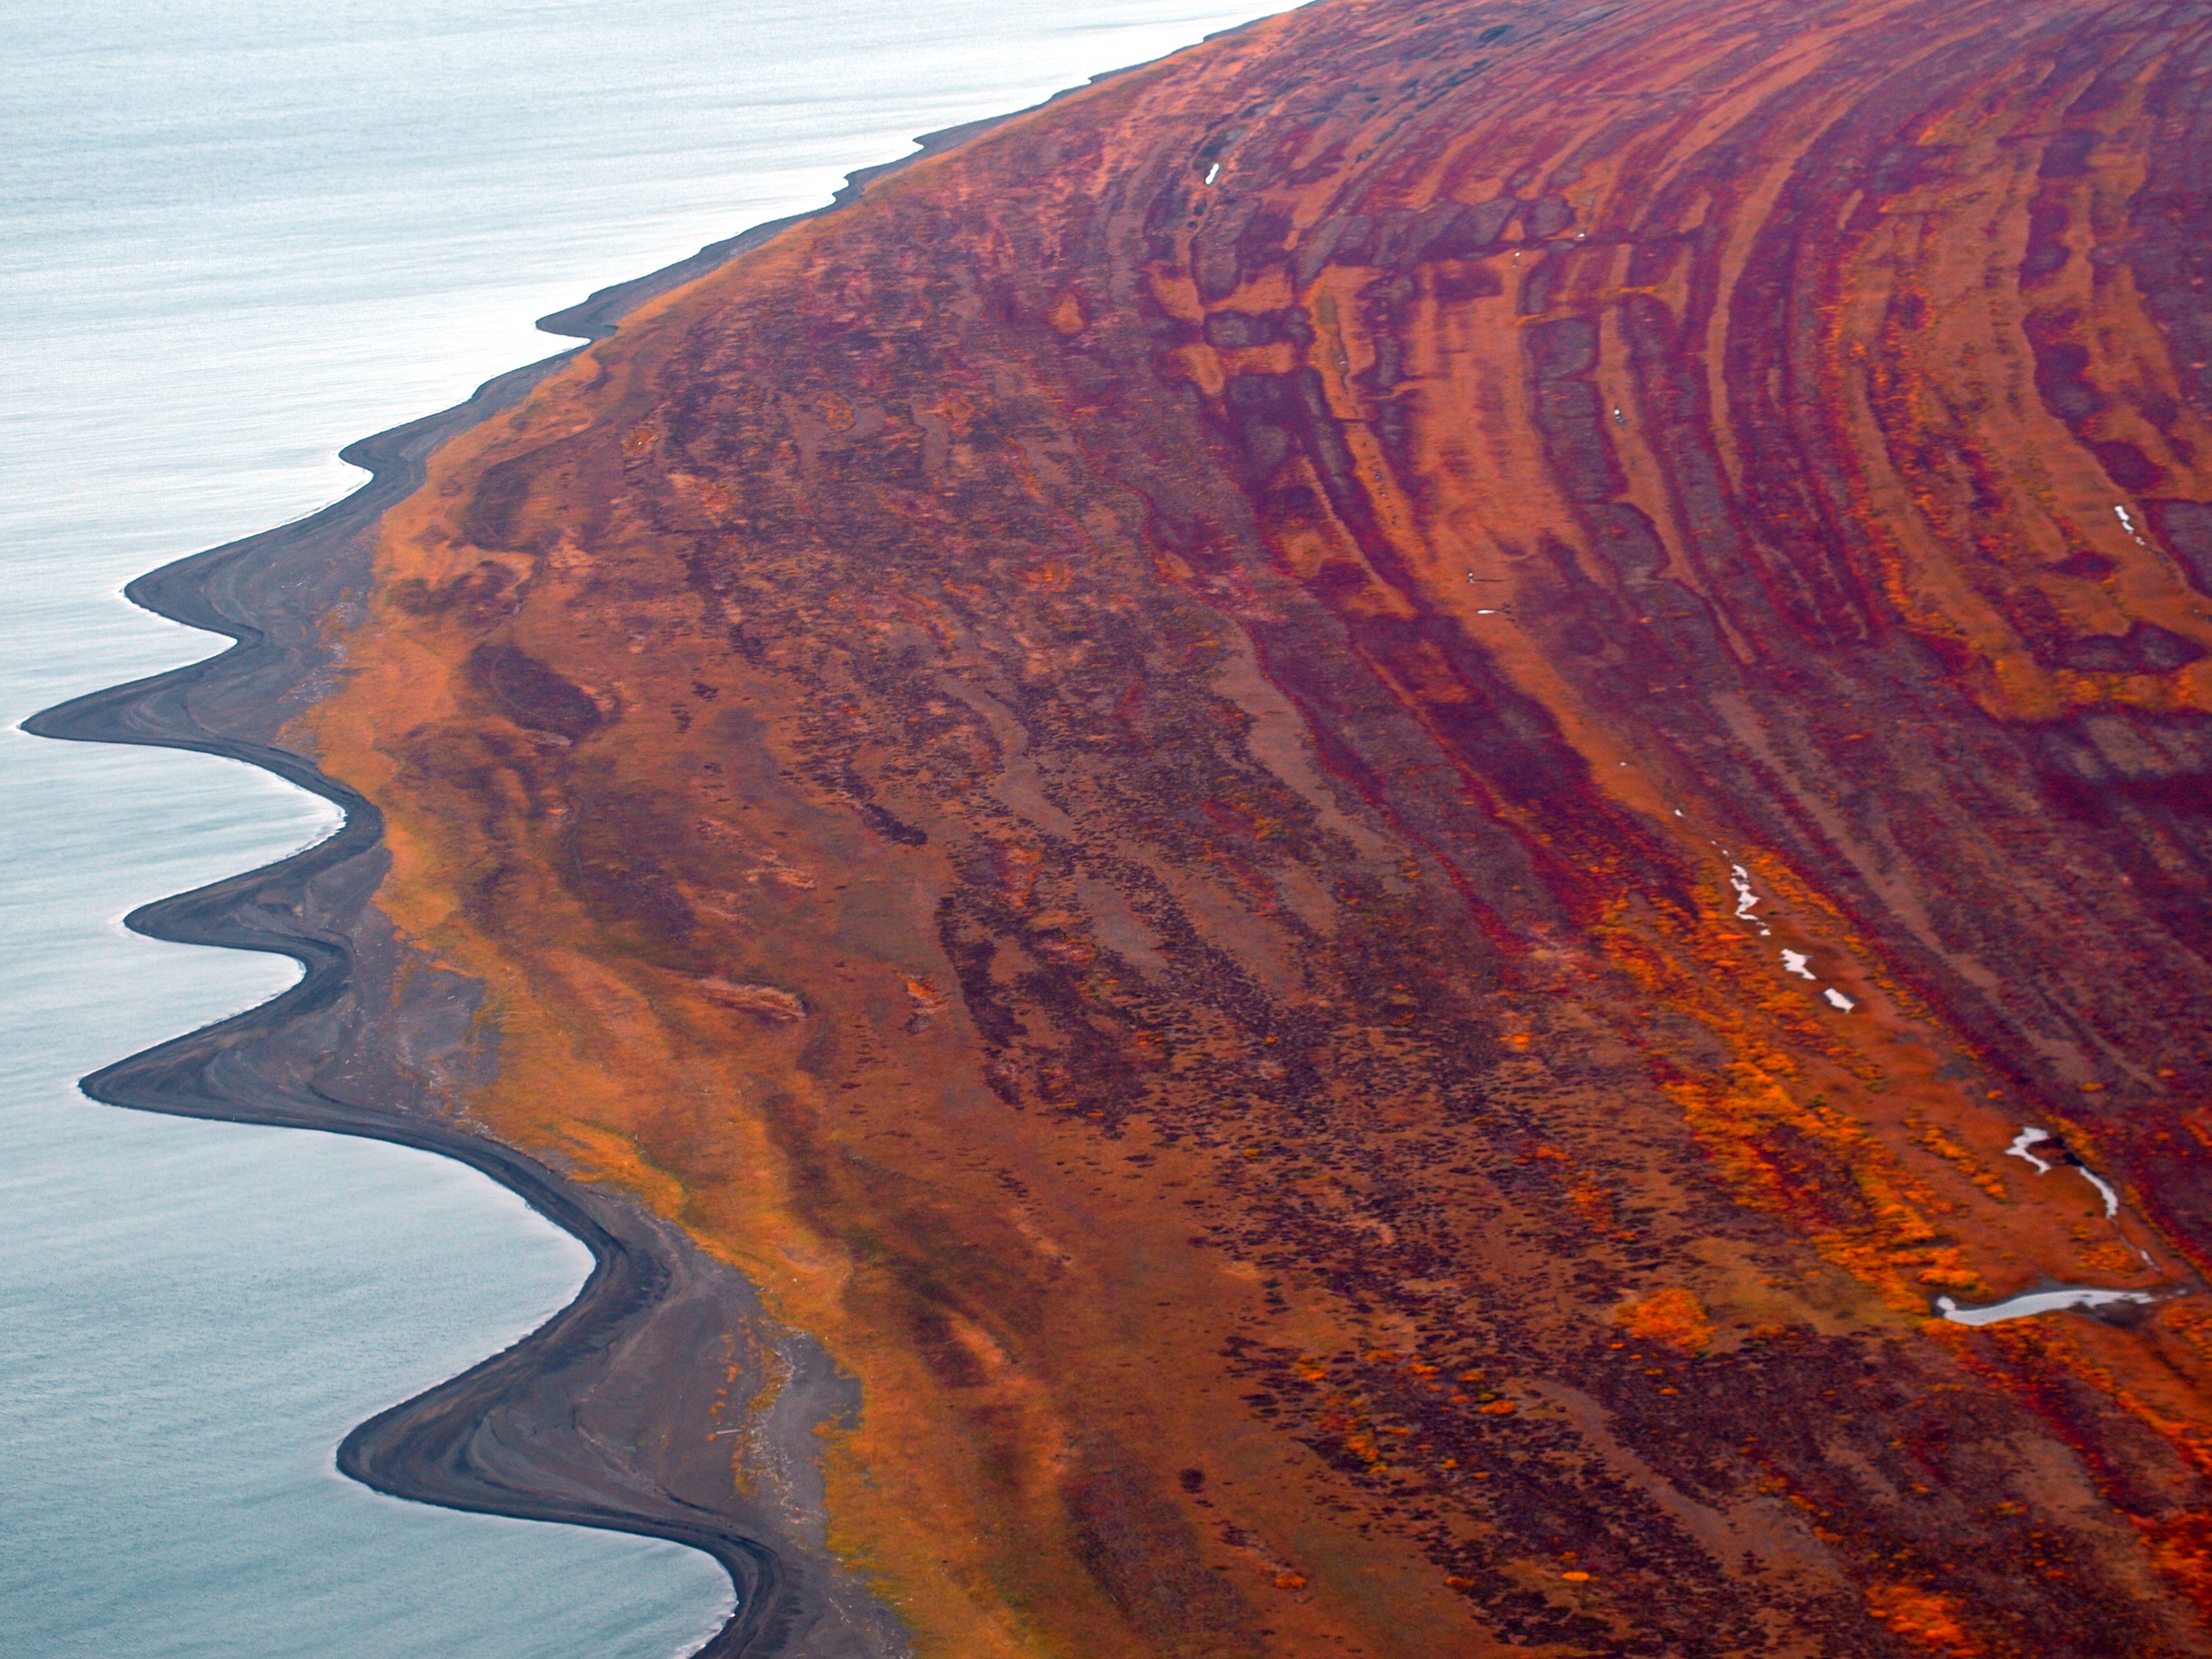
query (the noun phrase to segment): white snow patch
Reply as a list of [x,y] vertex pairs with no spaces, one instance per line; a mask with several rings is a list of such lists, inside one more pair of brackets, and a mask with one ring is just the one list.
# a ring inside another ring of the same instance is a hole
[[2029,1146],[2049,1138],[2045,1131],[2039,1127],[2023,1125],[2007,1150],[2007,1154],[2020,1158],[2033,1164],[2038,1174],[2049,1173],[2053,1165],[2028,1150]]
[[[1709,843],[1719,848],[1723,857],[1729,860],[1729,884],[1737,899],[1733,918],[1757,925],[1760,937],[1771,937],[1771,930],[1762,917],[1754,913],[1757,907],[1764,902],[1753,887],[1749,871],[1742,863],[1734,861],[1731,850],[1714,841]],[[1674,809],[1676,817],[1685,816],[1680,809]]]
[[1212,165],[1205,177],[1204,183],[1208,185],[1213,185],[1219,176],[1221,170],[1221,164],[1217,161]]
[[1949,1296],[1938,1297],[1936,1305],[1946,1320],[1970,1326],[1982,1326],[2057,1310],[2127,1302],[2150,1303],[2159,1299],[2151,1292],[2069,1287],[2050,1291],[2025,1292],[1987,1306],[1977,1308],[1962,1307]]
[[[2056,1166],[2028,1150],[2031,1146],[2051,1137],[2040,1127],[2023,1125],[2007,1150],[2007,1154],[2021,1158],[2034,1165],[2038,1176],[2048,1173]],[[2109,1182],[2083,1164],[2075,1162],[2074,1168],[2094,1187],[2104,1199],[2106,1219],[2117,1219],[2119,1207],[2118,1194]]]
[[1730,882],[1738,901],[1735,915],[1735,919],[1756,921],[1761,920],[1753,914],[1753,908],[1761,902],[1752,887],[1747,869],[1740,863],[1732,863]]
[[2097,1189],[2106,1200],[2106,1218],[2112,1219],[2117,1217],[2119,1206],[2118,1197],[2116,1191],[2108,1182],[2085,1166],[2076,1164],[2077,1171]]
[[1816,981],[1817,976],[1809,970],[1809,956],[1806,953],[1784,949],[1780,954],[1786,972],[1809,981]]
[[1840,1012],[1851,1012],[1856,1006],[1856,1000],[1837,988],[1831,987],[1824,990],[1823,995],[1828,1002]]

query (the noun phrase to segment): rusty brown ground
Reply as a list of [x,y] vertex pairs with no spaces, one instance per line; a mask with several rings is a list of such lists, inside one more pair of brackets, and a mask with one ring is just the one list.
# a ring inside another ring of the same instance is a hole
[[[860,1419],[830,1449],[830,1534],[939,1655],[2156,1655],[2212,1653],[2212,1310],[2197,1289],[2212,1236],[2212,6],[2148,0],[1659,0],[1623,8],[1324,0],[1006,122],[649,307],[507,416],[449,445],[385,534],[342,682],[295,735],[386,812],[396,866],[379,902],[405,938],[484,988],[478,1038],[498,1067],[470,1121],[678,1221],[860,1379]],[[2184,1292],[2109,1322],[2068,1313],[1972,1332],[1928,1315],[2049,1281]],[[2120,1188],[2117,1224],[2089,1182],[2005,1155],[2031,1123]]]

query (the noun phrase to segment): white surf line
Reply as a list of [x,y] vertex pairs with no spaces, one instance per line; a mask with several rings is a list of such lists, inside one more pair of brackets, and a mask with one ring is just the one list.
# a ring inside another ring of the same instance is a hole
[[2086,1287],[2063,1287],[2055,1290],[2024,1292],[1984,1307],[1963,1307],[1949,1296],[1937,1297],[1935,1305],[1944,1320],[1976,1327],[2068,1309],[2093,1307],[2117,1303],[2149,1304],[2160,1299],[2155,1292],[2107,1290]]
[[2038,1175],[2049,1173],[2053,1165],[2028,1150],[2031,1146],[2050,1138],[2045,1131],[2039,1127],[2023,1125],[2007,1150],[2007,1155],[2018,1157],[2033,1164]]

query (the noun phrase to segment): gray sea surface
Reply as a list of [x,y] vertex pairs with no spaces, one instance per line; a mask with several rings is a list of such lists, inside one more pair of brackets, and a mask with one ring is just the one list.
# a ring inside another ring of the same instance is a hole
[[349,441],[455,402],[486,377],[557,349],[530,320],[760,221],[819,204],[848,170],[898,157],[919,132],[1018,107],[1100,71],[1154,57],[1265,9],[1183,0],[974,1],[961,6],[541,0],[7,0],[0,5],[0,292],[9,328],[0,376],[0,1655],[6,1658],[637,1659],[687,1652],[726,1616],[729,1584],[709,1559],[668,1544],[406,1505],[343,1481],[331,1453],[352,1424],[509,1343],[568,1300],[589,1267],[585,1251],[482,1176],[428,1155],[368,1141],[143,1115],[88,1103],[73,1080],[103,1063],[273,995],[295,973],[283,961],[151,943],[122,930],[131,907],[286,854],[332,827],[325,805],[245,766],[201,757],[33,740],[14,723],[66,696],[208,655],[216,642],[128,606],[119,589],[142,570],[315,509],[359,480],[335,455]]

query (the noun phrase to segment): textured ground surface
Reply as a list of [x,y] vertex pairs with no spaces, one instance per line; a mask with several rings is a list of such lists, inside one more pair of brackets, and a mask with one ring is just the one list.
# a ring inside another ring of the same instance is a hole
[[[861,1412],[829,1449],[830,1541],[892,1595],[927,1652],[956,1655],[2155,1655],[2212,1652],[2212,1314],[2196,1278],[2212,1241],[2212,6],[2067,0],[1521,6],[1328,0],[1003,124],[648,307],[520,405],[441,451],[422,492],[386,514],[374,587],[347,623],[342,681],[293,736],[385,811],[395,867],[377,901],[402,938],[481,987],[473,1124],[678,1221],[859,1379]],[[2154,1306],[1965,1328],[1928,1314],[2051,1282],[2185,1291]],[[757,1484],[745,1428],[774,1390],[717,1407],[734,1492]]]

